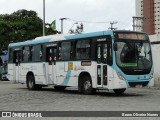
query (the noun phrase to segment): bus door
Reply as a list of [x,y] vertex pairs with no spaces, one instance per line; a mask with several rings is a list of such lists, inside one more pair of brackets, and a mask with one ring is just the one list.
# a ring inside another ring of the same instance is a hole
[[96,47],[96,51],[97,65],[97,87],[103,87],[107,86],[107,43],[105,42],[97,42]]
[[56,60],[57,46],[50,46],[52,47],[47,47],[46,50],[46,54],[48,65],[48,71],[47,69],[48,73],[48,84],[56,84]]
[[14,57],[13,61],[15,65],[14,70],[13,79],[14,77],[15,82],[20,82],[20,73],[21,71],[20,66],[21,62],[20,64],[21,60],[21,50],[15,50],[13,53],[13,59]]

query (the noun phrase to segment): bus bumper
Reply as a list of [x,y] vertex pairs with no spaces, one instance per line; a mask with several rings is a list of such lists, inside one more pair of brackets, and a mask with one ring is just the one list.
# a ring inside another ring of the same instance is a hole
[[148,86],[149,87],[153,87],[154,85],[154,78],[152,78],[149,83]]

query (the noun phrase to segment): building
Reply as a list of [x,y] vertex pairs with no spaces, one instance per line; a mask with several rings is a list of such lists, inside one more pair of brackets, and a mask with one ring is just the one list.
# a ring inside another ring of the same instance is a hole
[[136,20],[136,27],[137,25],[136,30],[139,31],[143,31],[149,34],[150,35],[156,34],[160,34],[160,0],[136,0],[136,17],[138,17],[142,18],[141,20],[139,19]]
[[154,72],[155,86],[160,86],[160,62],[159,64],[160,56],[160,0],[136,0],[136,11],[135,22],[135,30],[138,31],[143,31],[149,34],[150,40],[152,44],[151,45],[152,49],[152,53],[154,66]]

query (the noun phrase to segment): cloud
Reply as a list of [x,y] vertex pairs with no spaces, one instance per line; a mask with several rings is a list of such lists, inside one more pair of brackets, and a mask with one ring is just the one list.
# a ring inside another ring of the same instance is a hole
[[[54,20],[56,19],[57,21],[57,29],[60,30],[60,18],[65,17],[77,20],[90,21],[104,21],[109,22],[105,24],[87,23],[83,23],[85,32],[95,31],[102,30],[107,30],[110,26],[109,21],[119,21],[117,22],[119,23],[114,26],[119,28],[117,29],[126,29],[131,28],[132,17],[135,15],[135,0],[45,0],[46,4],[46,22],[50,23]],[[20,9],[34,10],[38,13],[39,17],[43,18],[43,0],[0,0],[0,14],[4,14],[8,13],[9,14]],[[69,28],[74,24],[74,21],[69,21],[65,20],[64,23],[64,32],[68,32]]]

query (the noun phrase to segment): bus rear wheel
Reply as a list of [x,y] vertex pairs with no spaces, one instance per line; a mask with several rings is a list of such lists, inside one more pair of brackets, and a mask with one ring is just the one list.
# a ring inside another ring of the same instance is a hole
[[88,95],[92,94],[96,92],[96,89],[92,88],[92,84],[91,79],[89,76],[87,76],[83,78],[82,83],[82,92],[87,95]]
[[126,89],[127,88],[122,88],[124,89],[114,89],[112,90],[116,93],[114,94],[120,95],[124,93]]

